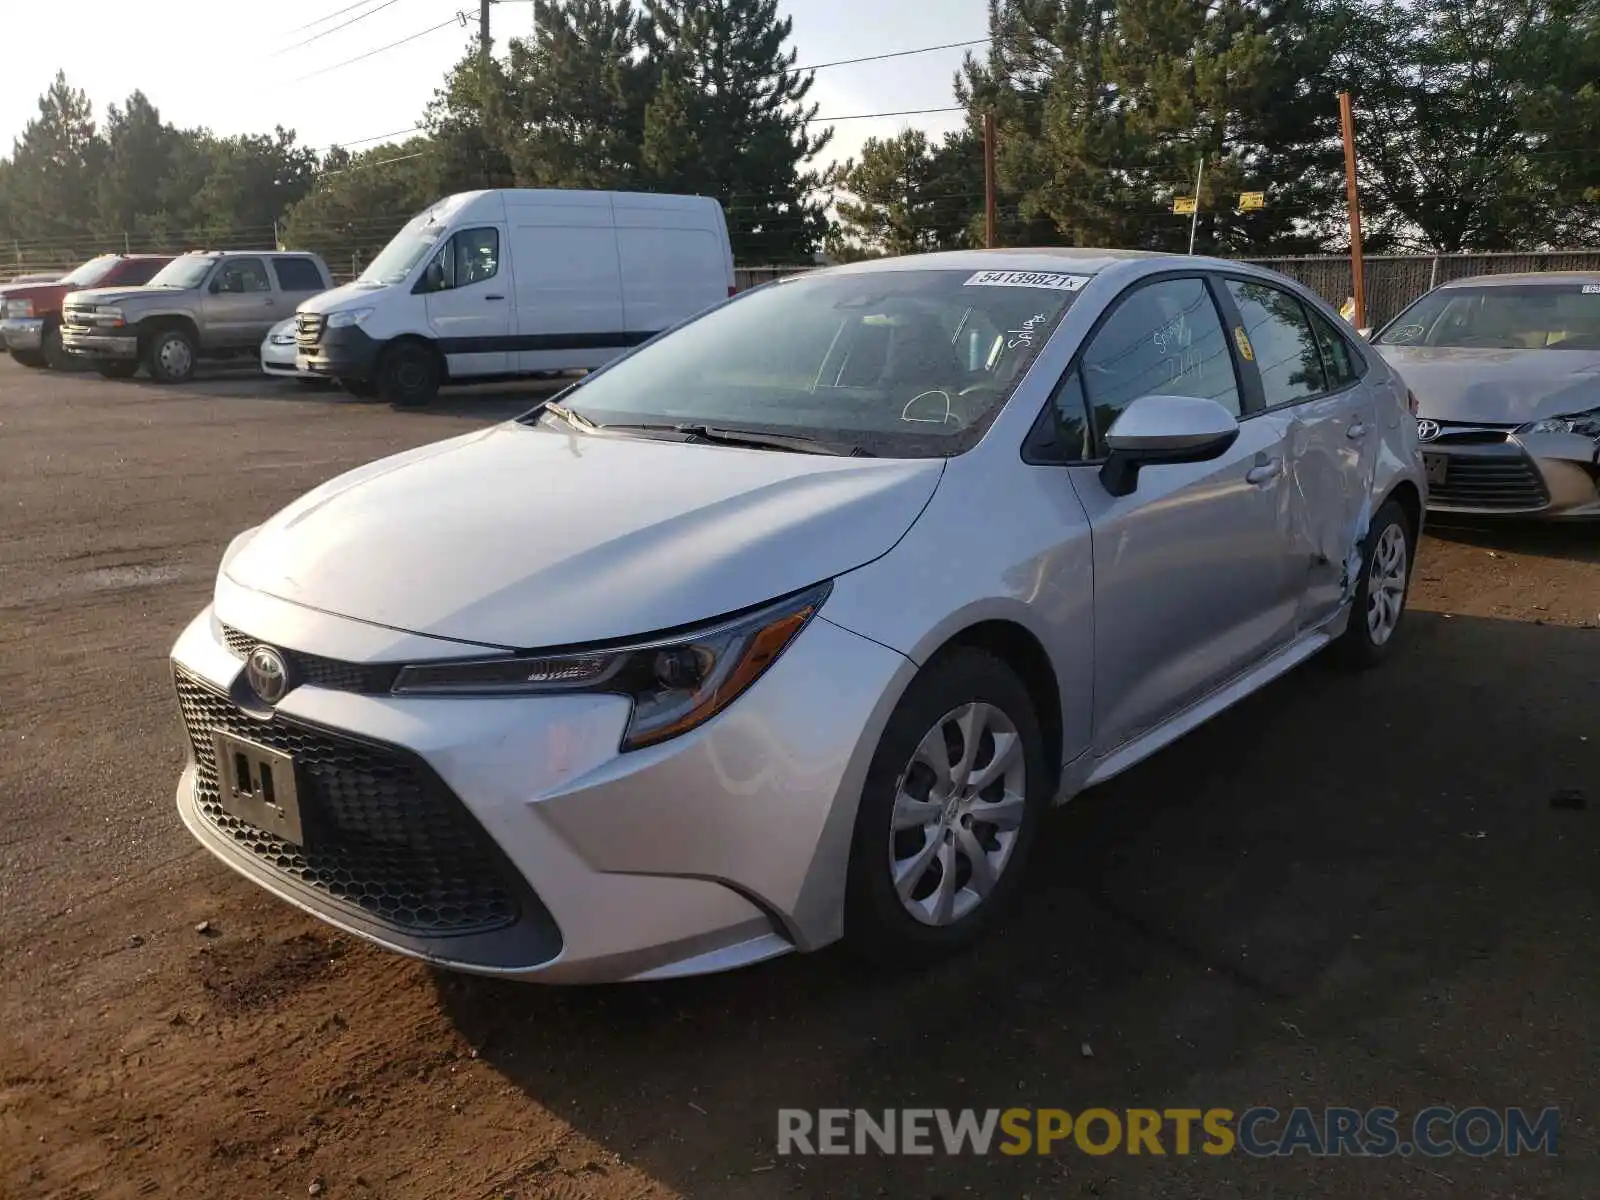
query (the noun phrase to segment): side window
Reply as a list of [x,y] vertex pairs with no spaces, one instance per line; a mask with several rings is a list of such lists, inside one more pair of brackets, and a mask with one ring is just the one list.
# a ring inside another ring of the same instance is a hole
[[118,283],[130,286],[141,286],[147,283],[165,264],[158,260],[135,260],[125,262],[118,273]]
[[1055,439],[1047,452],[1051,459],[1062,462],[1080,462],[1094,457],[1093,440],[1089,424],[1087,404],[1079,370],[1075,368],[1060,381],[1051,397],[1050,406]]
[[1225,282],[1244,323],[1253,359],[1260,375],[1267,407],[1274,408],[1303,401],[1327,391],[1319,349],[1300,300],[1285,291],[1258,282],[1229,279]]
[[311,260],[303,258],[279,258],[272,261],[277,276],[280,289],[286,292],[318,292],[324,290],[325,286],[318,268]]
[[487,280],[497,275],[499,262],[499,232],[492,228],[461,230],[453,238],[455,261],[455,287],[461,287]]
[[1236,417],[1241,413],[1240,395],[1222,324],[1207,287],[1199,278],[1164,280],[1141,287],[1123,298],[1080,357],[1081,387],[1092,413],[1095,431],[1102,438],[1119,414],[1134,400],[1150,394],[1176,394],[1214,399]]
[[1356,357],[1347,340],[1332,328],[1327,320],[1314,311],[1308,310],[1321,352],[1330,390],[1342,389],[1357,381],[1361,374]]
[[236,258],[226,260],[218,272],[214,286],[217,293],[234,294],[272,291],[263,261],[255,258]]

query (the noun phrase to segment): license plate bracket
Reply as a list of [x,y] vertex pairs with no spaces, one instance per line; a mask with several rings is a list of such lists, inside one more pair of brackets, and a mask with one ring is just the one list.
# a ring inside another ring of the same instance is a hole
[[292,756],[281,751],[221,732],[215,732],[213,737],[217,768],[220,805],[226,812],[256,828],[297,846],[304,846],[305,839],[298,793],[296,767]]
[[1431,486],[1443,485],[1447,482],[1449,467],[1449,456],[1442,454],[1434,454],[1424,453],[1423,458],[1424,469],[1427,483]]

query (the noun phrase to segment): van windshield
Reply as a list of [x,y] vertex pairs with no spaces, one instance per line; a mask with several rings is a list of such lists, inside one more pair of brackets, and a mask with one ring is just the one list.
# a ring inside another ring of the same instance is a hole
[[389,242],[355,282],[372,285],[389,285],[403,282],[417,265],[438,243],[445,230],[445,225],[436,221],[430,211],[412,218]]
[[175,259],[152,277],[148,286],[181,289],[197,288],[205,279],[217,260],[209,255],[184,255]]
[[751,291],[705,314],[583,381],[561,400],[563,407],[594,424],[642,431],[685,432],[679,425],[802,438],[894,457],[941,457],[960,453],[977,443],[1088,278],[1056,273],[940,269],[804,275]]

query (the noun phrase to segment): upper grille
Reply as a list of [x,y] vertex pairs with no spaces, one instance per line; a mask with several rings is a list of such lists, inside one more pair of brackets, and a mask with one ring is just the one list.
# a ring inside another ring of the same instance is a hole
[[[407,933],[436,936],[480,933],[512,925],[519,915],[515,884],[486,834],[437,775],[420,758],[400,748],[360,741],[274,715],[269,721],[256,720],[182,670],[174,668],[176,688],[197,767],[196,801],[202,817],[229,841],[262,864],[388,926]],[[294,756],[306,846],[296,847],[225,812],[221,806],[212,734],[219,730]]]
[[[290,685],[308,684],[335,690],[372,694],[389,693],[399,669],[398,664],[366,664],[352,663],[288,649],[274,645],[289,669]],[[222,630],[223,639],[229,650],[240,658],[245,658],[262,641],[224,624]]]
[[1486,457],[1459,455],[1450,455],[1446,483],[1429,485],[1429,503],[1488,510],[1513,511],[1537,510],[1548,506],[1550,497],[1542,477],[1529,459],[1519,455]]
[[296,316],[296,337],[297,345],[313,349],[319,344],[325,325],[325,319],[321,314],[299,313]]

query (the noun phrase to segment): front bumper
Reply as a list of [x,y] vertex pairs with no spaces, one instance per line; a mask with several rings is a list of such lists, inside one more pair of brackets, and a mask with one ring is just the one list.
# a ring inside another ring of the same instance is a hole
[[70,353],[93,359],[137,359],[139,355],[138,337],[134,335],[117,335],[88,331],[69,326],[63,329],[62,342],[63,348]]
[[[385,632],[247,592],[223,581],[216,602],[181,635],[172,655],[191,739],[191,760],[178,786],[178,807],[189,830],[221,860],[292,904],[389,949],[455,969],[561,983],[660,978],[736,967],[796,949],[814,949],[840,936],[846,866],[856,802],[884,722],[915,667],[903,657],[818,618],[742,698],[704,727],[656,747],[619,754],[630,702],[615,696],[424,698],[355,693],[308,682],[291,690],[273,710],[263,709],[240,676],[253,637],[332,660],[334,644],[364,647],[367,664],[416,655],[425,639]],[[301,807],[343,857],[316,859],[220,813],[206,720],[227,722],[241,736],[288,747],[301,759]],[[394,881],[390,867],[438,842],[446,825],[476,847],[477,858],[422,861],[426,877]],[[424,904],[437,917],[438,887],[449,885],[452,914],[471,904],[472,928],[412,919]],[[461,645],[435,642],[424,657],[460,657]],[[222,621],[253,636],[224,634]]]
[[44,320],[40,318],[7,318],[0,321],[0,340],[8,351],[32,351],[42,348]]
[[1593,439],[1565,433],[1522,434],[1504,433],[1503,440],[1455,441],[1448,435],[1421,445],[1425,466],[1430,458],[1444,460],[1444,480],[1436,480],[1436,463],[1429,473],[1428,510],[1440,514],[1553,518],[1600,517],[1600,450]]
[[301,372],[324,377],[364,381],[374,378],[382,345],[358,326],[342,326],[337,328],[318,328],[313,334],[303,335],[296,349],[296,366]]
[[279,377],[297,377],[301,375],[296,365],[296,350],[293,344],[281,346],[264,343],[260,352],[260,365],[263,373]]

